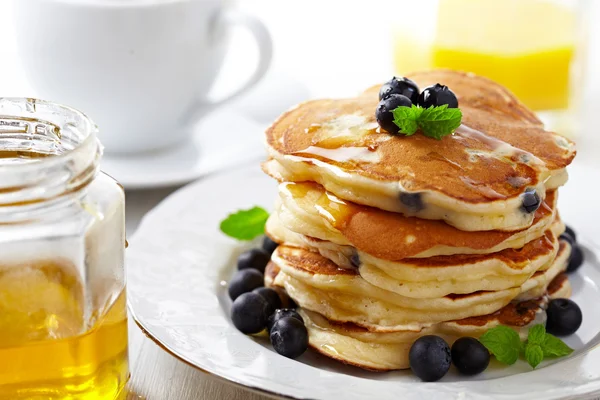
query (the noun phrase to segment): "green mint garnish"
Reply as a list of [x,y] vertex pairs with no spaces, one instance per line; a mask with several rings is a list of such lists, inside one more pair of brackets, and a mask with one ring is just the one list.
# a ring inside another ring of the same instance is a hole
[[264,230],[266,222],[269,216],[269,213],[261,207],[256,206],[247,210],[241,210],[231,214],[221,222],[220,229],[223,233],[233,238],[246,241],[251,240],[259,236],[264,234]]
[[480,337],[480,342],[501,362],[510,365],[514,364],[518,360],[521,349],[521,341],[517,332],[508,327],[500,325],[489,330]]
[[517,361],[520,353],[523,353],[526,361],[535,369],[545,357],[559,357],[568,355],[574,351],[558,338],[546,332],[545,328],[542,324],[538,324],[529,329],[527,342],[522,343],[517,333],[511,328],[504,326],[498,326],[487,331],[480,339],[481,343],[501,362],[511,365]]
[[401,106],[393,110],[394,122],[399,128],[399,133],[408,136],[413,135],[418,129],[426,136],[439,140],[443,137],[451,134],[460,126],[462,118],[462,112],[457,108],[450,108],[446,105],[424,108],[413,105],[411,107]]
[[560,339],[548,333],[547,332],[542,347],[544,357],[560,357],[565,356],[571,354],[574,350],[567,345]]
[[412,105],[412,107],[400,106],[393,110],[392,111],[394,118],[394,122],[399,128],[399,133],[409,136],[413,135],[417,131],[418,127],[418,121],[420,116],[424,109],[423,108]]

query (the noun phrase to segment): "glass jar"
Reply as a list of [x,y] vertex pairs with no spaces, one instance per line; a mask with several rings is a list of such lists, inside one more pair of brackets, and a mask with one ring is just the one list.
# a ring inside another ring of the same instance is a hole
[[34,99],[0,99],[0,398],[87,399],[114,399],[123,388],[128,376],[124,255],[125,243],[124,191],[118,183],[97,169],[103,151],[96,137],[97,128],[89,118],[72,108]]

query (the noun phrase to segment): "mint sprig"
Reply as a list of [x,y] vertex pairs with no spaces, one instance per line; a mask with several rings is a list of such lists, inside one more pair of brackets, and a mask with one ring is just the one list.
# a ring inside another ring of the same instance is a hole
[[460,109],[456,108],[449,108],[445,103],[444,105],[426,108],[413,105],[410,107],[400,106],[393,110],[394,122],[399,128],[398,133],[408,136],[411,136],[419,130],[426,136],[439,140],[446,136],[451,134],[460,126],[462,119],[462,113]]
[[546,357],[562,357],[570,354],[574,351],[560,339],[546,332],[544,325],[538,324],[529,329],[527,340],[522,343],[518,334],[512,329],[502,325],[488,330],[479,340],[500,362],[510,365],[514,364],[522,353],[525,359],[532,368],[536,368]]
[[512,365],[518,360],[521,349],[521,341],[518,333],[509,327],[500,325],[485,332],[479,339],[482,344],[501,362],[508,365]]
[[261,207],[256,206],[247,210],[240,210],[231,214],[220,223],[220,230],[225,234],[236,239],[246,241],[251,240],[259,236],[264,234],[264,230],[266,222],[269,216],[269,213]]

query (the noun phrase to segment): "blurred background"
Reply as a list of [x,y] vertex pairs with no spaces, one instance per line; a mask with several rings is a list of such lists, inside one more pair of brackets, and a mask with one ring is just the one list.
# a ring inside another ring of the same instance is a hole
[[[577,141],[579,153],[578,163],[594,163],[600,147],[600,136],[594,133],[594,119],[600,109],[600,25],[594,22],[600,18],[600,2],[585,0],[441,0],[393,1],[377,0],[346,2],[338,0],[290,2],[271,0],[240,0],[236,2],[219,2],[256,16],[268,29],[272,42],[272,58],[266,74],[249,90],[222,106],[212,109],[199,120],[192,138],[193,146],[183,140],[175,146],[149,152],[122,152],[111,142],[104,161],[104,169],[122,182],[127,189],[144,189],[176,186],[232,165],[263,157],[260,132],[284,110],[301,101],[317,97],[351,96],[369,86],[410,71],[441,67],[472,71],[498,81],[508,87],[541,116],[550,128]],[[21,96],[42,97],[56,101],[69,100],[60,93],[56,96],[32,77],[32,62],[40,69],[53,60],[24,55],[23,32],[39,25],[43,19],[28,20],[28,10],[15,16],[15,5],[26,3],[1,0],[0,5],[0,38],[4,56],[0,68],[0,89],[3,96]],[[242,28],[233,27],[218,74],[207,98],[219,100],[245,83],[261,58],[257,41]],[[192,3],[204,0],[25,0],[30,3],[58,3],[108,5]],[[229,149],[225,152],[213,134],[224,126],[229,127]],[[171,98],[153,98],[158,103],[169,103]],[[48,40],[42,46],[48,48],[56,44]],[[94,109],[85,110],[95,119]],[[103,140],[103,124],[99,123]],[[80,109],[81,104],[69,104]]]

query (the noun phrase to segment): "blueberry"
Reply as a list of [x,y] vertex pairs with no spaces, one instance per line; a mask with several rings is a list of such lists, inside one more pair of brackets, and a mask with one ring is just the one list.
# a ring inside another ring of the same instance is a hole
[[383,84],[379,92],[379,100],[383,100],[393,94],[397,94],[402,95],[410,99],[412,104],[416,105],[419,95],[419,89],[415,82],[407,78],[403,77],[398,78],[394,76],[391,80]]
[[256,288],[264,286],[264,276],[258,271],[254,269],[245,269],[237,272],[233,277],[229,283],[228,291],[229,295],[232,300],[236,300],[239,296],[245,293],[250,292]]
[[584,260],[584,253],[579,245],[576,244],[572,247],[568,265],[566,271],[568,273],[574,272],[580,268]]
[[404,106],[411,107],[412,105],[410,99],[405,96],[397,94],[392,94],[380,101],[378,105],[375,113],[378,124],[389,133],[394,134],[398,134],[399,128],[394,122],[394,117],[392,111],[393,110],[400,106]]
[[304,320],[296,310],[289,308],[287,309],[277,309],[273,314],[269,316],[267,323],[267,328],[270,333],[274,324],[279,320],[283,318],[295,318],[304,323]]
[[569,243],[571,247],[575,246],[576,242],[574,238],[568,233],[566,231],[558,237],[560,238],[558,239],[563,240]]
[[560,298],[558,299],[551,300],[546,311],[547,315],[546,328],[547,332],[557,336],[565,336],[573,334],[580,326],[582,322],[582,312],[578,305],[569,299]]
[[414,374],[424,381],[431,382],[441,379],[449,370],[451,363],[451,353],[450,348],[446,342],[441,337],[433,335],[427,335],[416,340],[411,347],[409,353],[409,361],[410,367]]
[[458,108],[458,101],[456,96],[447,86],[437,83],[437,84],[427,87],[422,91],[418,99],[418,105],[424,108],[428,108],[434,106],[440,106],[446,104],[448,105],[448,108]]
[[522,195],[522,210],[527,213],[533,213],[538,209],[541,204],[541,200],[537,192],[533,189],[527,189]]
[[471,337],[464,337],[459,339],[452,345],[451,352],[452,361],[460,373],[466,375],[475,375],[484,371],[490,363],[490,354],[486,347],[476,339]]
[[402,192],[399,197],[402,204],[411,212],[417,212],[422,211],[425,207],[420,193],[412,193]]
[[262,249],[267,253],[271,255],[278,246],[278,243],[274,241],[270,238],[267,236],[265,236],[262,243]]
[[285,317],[278,320],[273,326],[270,333],[270,340],[276,352],[286,357],[294,359],[302,355],[308,348],[308,332],[302,321],[292,317]]
[[270,255],[262,249],[251,249],[241,254],[238,258],[237,262],[237,266],[238,270],[251,269],[255,269],[263,273],[264,273],[266,266],[270,260]]
[[231,318],[234,325],[238,330],[245,334],[253,334],[258,333],[265,329],[268,317],[268,313],[269,305],[265,299],[260,295],[256,293],[245,293],[238,297],[233,303],[231,311]]
[[282,302],[280,297],[278,293],[274,289],[263,287],[259,287],[261,288],[254,289],[253,292],[258,294],[262,296],[266,300],[269,305],[269,309],[268,316],[272,315],[276,309],[281,308]]
[[577,236],[575,232],[571,227],[567,225],[565,228],[565,233],[568,233],[575,241],[577,240]]

